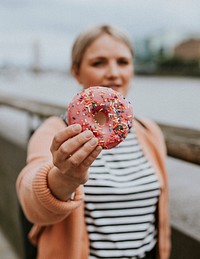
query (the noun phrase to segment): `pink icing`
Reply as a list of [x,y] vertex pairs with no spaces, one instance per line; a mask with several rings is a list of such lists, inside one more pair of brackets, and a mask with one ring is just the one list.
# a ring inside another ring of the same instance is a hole
[[[81,125],[83,131],[87,129],[91,130],[98,139],[98,144],[102,146],[105,149],[110,149],[116,146],[125,139],[129,131],[132,126],[133,117],[133,113],[131,104],[119,93],[107,87],[95,86],[96,87],[91,87],[77,94],[70,103],[68,107],[68,123],[69,125],[77,123]],[[95,115],[100,112],[106,116],[106,122],[102,125],[95,120]]]

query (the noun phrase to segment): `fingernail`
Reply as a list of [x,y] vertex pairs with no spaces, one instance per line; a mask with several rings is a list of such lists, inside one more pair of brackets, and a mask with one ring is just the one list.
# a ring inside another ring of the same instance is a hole
[[74,125],[73,126],[73,131],[77,132],[81,130],[81,126],[78,124]]
[[97,144],[98,140],[97,138],[92,138],[89,142],[89,143],[91,146],[95,146]]
[[98,152],[102,150],[102,147],[101,146],[97,146],[96,151],[98,151]]
[[89,130],[85,130],[84,135],[85,133],[85,137],[89,138],[90,137],[94,134]]

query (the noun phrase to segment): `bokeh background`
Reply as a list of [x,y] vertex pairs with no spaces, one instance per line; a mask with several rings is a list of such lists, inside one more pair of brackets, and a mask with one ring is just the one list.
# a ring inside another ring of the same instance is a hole
[[[171,1],[161,0],[49,0],[0,0],[0,98],[12,96],[17,99],[24,98],[66,106],[72,98],[81,88],[71,76],[69,71],[70,63],[70,53],[72,44],[77,35],[83,30],[97,24],[112,24],[126,30],[132,40],[135,51],[135,75],[132,83],[132,87],[128,97],[132,104],[136,115],[150,118],[161,123],[200,130],[200,127],[200,36],[200,0],[175,0]],[[167,162],[172,200],[171,208],[173,221],[179,229],[184,230],[199,241],[200,213],[197,206],[199,174],[199,166],[174,159],[168,157]],[[5,106],[0,106],[0,135],[3,139],[13,142],[20,146],[26,147],[30,123],[30,118],[24,113],[9,108]],[[14,201],[5,199],[7,193],[13,192],[15,198],[14,178],[10,189],[6,189],[10,180],[5,174],[5,170],[1,170],[0,180],[2,189],[0,203],[0,214],[2,214],[1,208]],[[0,258],[17,258],[16,253],[10,254],[13,250],[0,232]],[[10,170],[11,166],[4,158],[10,160],[2,145],[0,153],[6,169]],[[8,237],[15,236],[8,229],[3,227]],[[5,225],[4,218],[0,216],[1,224],[0,229]],[[14,211],[12,223],[17,212]],[[182,208],[188,208],[183,213]],[[7,179],[5,185],[3,179]]]
[[172,52],[176,45],[187,39],[195,38],[199,38],[200,30],[200,18],[199,14],[200,4],[198,0],[176,0],[172,1],[156,0],[122,0],[100,0],[37,0],[33,1],[29,0],[1,0],[0,3],[0,64],[1,68],[12,66],[31,67],[35,61],[33,55],[37,48],[40,56],[38,61],[40,66],[44,68],[66,69],[69,65],[69,61],[70,49],[72,42],[79,32],[88,27],[101,23],[110,23],[124,28],[128,31],[136,49],[136,55],[143,59],[149,56],[154,52],[162,51],[166,53]]
[[159,121],[196,128],[200,126],[200,119],[198,115],[200,111],[198,101],[200,94],[200,11],[200,4],[199,0],[176,0],[172,1],[156,0],[107,0],[34,0],[0,0],[0,92],[20,95],[37,99],[45,100],[66,105],[79,88],[76,83],[71,77],[69,72],[70,62],[70,53],[72,44],[77,35],[84,29],[97,24],[109,23],[125,29],[129,34],[135,50],[135,77],[130,95],[136,114],[147,116]]

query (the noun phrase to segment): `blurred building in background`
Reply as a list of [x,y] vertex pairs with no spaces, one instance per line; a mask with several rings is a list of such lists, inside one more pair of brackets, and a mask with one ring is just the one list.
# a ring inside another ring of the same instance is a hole
[[163,32],[158,32],[157,34],[153,34],[146,38],[135,42],[135,70],[137,74],[149,74],[170,75],[193,76],[200,76],[200,35],[198,34],[193,35],[188,33],[184,33],[172,31],[167,31]]
[[189,39],[177,45],[174,50],[174,56],[182,59],[187,61],[192,60],[199,60],[200,62],[200,38],[191,38],[193,39]]

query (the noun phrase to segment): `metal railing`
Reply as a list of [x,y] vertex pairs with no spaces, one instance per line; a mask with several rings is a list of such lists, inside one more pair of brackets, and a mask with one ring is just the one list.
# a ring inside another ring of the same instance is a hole
[[[189,128],[178,127],[173,125],[168,125],[157,122],[163,132],[165,138],[167,149],[167,154],[172,157],[179,159],[196,164],[200,165],[200,130],[193,129]],[[66,111],[66,107],[40,101],[32,100],[26,98],[11,96],[5,96],[0,95],[0,106],[5,106],[22,111],[26,113],[31,117],[37,117],[42,120],[50,116],[54,115],[58,116]],[[31,127],[29,130],[32,131]]]

